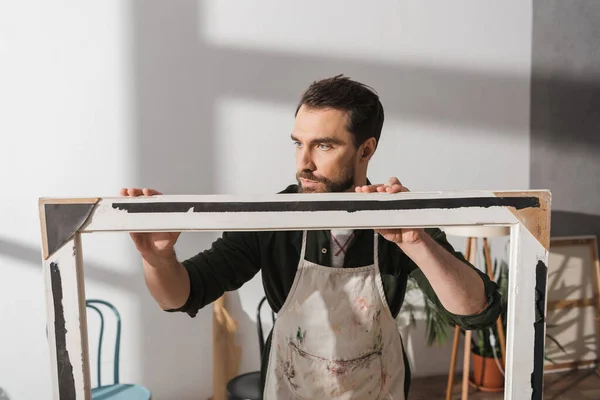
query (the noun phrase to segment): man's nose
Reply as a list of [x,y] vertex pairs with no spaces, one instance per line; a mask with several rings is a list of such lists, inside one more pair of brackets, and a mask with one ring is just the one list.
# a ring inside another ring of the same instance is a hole
[[315,169],[315,165],[312,159],[312,156],[310,150],[311,149],[303,148],[298,151],[297,160],[297,166],[298,170],[307,170],[314,171]]

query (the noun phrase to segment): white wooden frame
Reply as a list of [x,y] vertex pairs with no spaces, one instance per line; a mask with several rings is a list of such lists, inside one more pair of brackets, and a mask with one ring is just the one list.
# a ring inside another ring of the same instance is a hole
[[53,391],[55,399],[90,399],[90,382],[81,234],[106,231],[146,232],[155,231],[224,231],[305,230],[339,228],[363,228],[434,227],[475,225],[499,225],[511,227],[506,371],[505,400],[542,399],[545,330],[547,262],[549,245],[550,195],[549,191],[463,191],[459,192],[444,192],[381,194],[336,193],[332,194],[286,194],[259,196],[233,196],[209,195],[63,199],[42,198],[39,202],[44,266],[46,283],[48,333],[51,351]]

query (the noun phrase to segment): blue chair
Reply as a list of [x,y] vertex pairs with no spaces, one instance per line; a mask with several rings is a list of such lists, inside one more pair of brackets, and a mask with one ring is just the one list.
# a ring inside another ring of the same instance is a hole
[[[226,388],[228,400],[259,400],[263,397],[260,389],[261,379],[260,371],[254,371],[237,376],[229,381]],[[266,301],[266,297],[263,297],[259,303],[257,310],[257,329],[259,344],[259,351],[262,359],[265,343],[262,325],[261,310]],[[271,314],[273,325],[275,321],[275,314],[271,309]]]
[[[146,388],[140,385],[119,383],[119,357],[120,349],[121,319],[118,310],[111,304],[103,300],[90,299],[85,302],[87,307],[94,310],[98,313],[100,320],[100,331],[98,348],[97,367],[97,376],[98,386],[92,389],[92,400],[151,400],[151,392]],[[102,345],[104,330],[104,316],[101,310],[95,305],[103,305],[111,309],[115,315],[117,324],[117,328],[115,344],[114,365],[114,383],[110,385],[101,385],[101,365]]]

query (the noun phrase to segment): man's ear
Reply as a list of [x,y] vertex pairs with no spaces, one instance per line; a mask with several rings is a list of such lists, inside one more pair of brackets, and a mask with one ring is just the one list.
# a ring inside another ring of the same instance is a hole
[[372,137],[368,139],[361,145],[361,148],[359,152],[361,160],[362,161],[369,161],[372,156],[374,155],[376,148],[376,139]]

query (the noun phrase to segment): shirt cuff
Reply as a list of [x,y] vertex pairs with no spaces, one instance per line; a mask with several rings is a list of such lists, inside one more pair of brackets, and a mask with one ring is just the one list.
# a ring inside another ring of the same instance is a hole
[[494,325],[501,314],[502,310],[502,299],[495,282],[488,280],[487,281],[482,278],[485,286],[485,291],[487,299],[487,304],[480,312],[467,315],[459,315],[448,312],[456,325],[465,330],[477,330],[487,328]]

